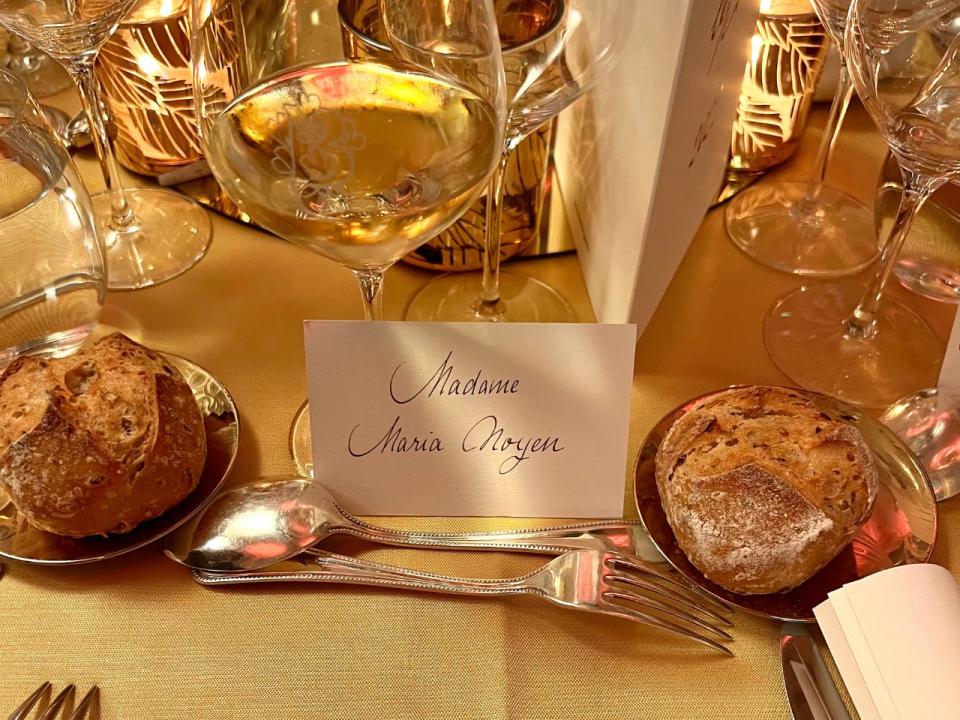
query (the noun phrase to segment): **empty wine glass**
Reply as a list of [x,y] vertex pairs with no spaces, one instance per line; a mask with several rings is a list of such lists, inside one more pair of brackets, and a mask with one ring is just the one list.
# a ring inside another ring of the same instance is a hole
[[0,23],[61,63],[77,84],[82,104],[91,124],[91,134],[106,184],[106,192],[93,196],[94,209],[106,251],[110,289],[132,289],[150,286],[176,276],[193,266],[206,252],[211,233],[210,221],[205,211],[193,201],[175,192],[158,188],[122,188],[118,166],[111,148],[100,105],[98,84],[94,72],[94,65],[100,49],[137,0],[0,0]]
[[105,290],[103,259],[89,198],[70,157],[21,81],[6,71],[0,69],[0,370],[20,355],[60,356],[72,352],[85,340],[98,321]]
[[[259,225],[349,268],[359,281],[366,319],[382,320],[382,274],[400,258],[456,221],[483,189],[500,153],[506,111],[505,84],[493,6],[489,0],[383,0],[382,9],[388,40],[395,52],[376,60],[357,62],[342,58],[330,63],[323,12],[330,4],[316,0],[269,4],[258,0],[193,0],[191,37],[195,71],[194,86],[202,140],[211,169],[231,199]],[[290,438],[300,467],[305,471],[310,448],[307,406],[301,408]]]
[[[809,0],[840,53],[841,71],[811,177],[807,182],[761,182],[739,194],[726,208],[725,217],[728,235],[739,248],[764,265],[783,271],[805,276],[836,277],[860,272],[875,260],[878,250],[873,212],[849,194],[825,184],[827,168],[854,90],[844,57],[843,38],[849,0]],[[798,13],[808,4],[808,0],[795,1]],[[781,72],[791,73],[793,68],[781,68]]]
[[883,407],[904,395],[930,385],[942,357],[942,345],[926,322],[909,308],[882,294],[916,213],[934,190],[960,175],[960,38],[941,50],[935,43],[924,43],[926,62],[912,62],[897,74],[884,73],[886,58],[906,46],[919,47],[917,40],[953,20],[960,9],[960,0],[854,0],[850,7],[845,38],[848,69],[862,101],[899,163],[904,179],[900,206],[877,266],[866,286],[848,281],[805,286],[781,298],[764,321],[764,336],[767,348],[774,362],[799,385],[869,407]]
[[412,300],[405,317],[412,320],[531,322],[561,322],[575,320],[573,310],[563,297],[548,285],[523,274],[500,273],[500,238],[505,179],[509,157],[520,142],[587,92],[612,66],[632,25],[638,4],[631,0],[539,0],[532,2],[505,2],[501,16],[512,20],[501,24],[500,31],[508,89],[509,107],[507,129],[498,166],[488,190],[483,274],[454,274],[442,276],[427,284]]

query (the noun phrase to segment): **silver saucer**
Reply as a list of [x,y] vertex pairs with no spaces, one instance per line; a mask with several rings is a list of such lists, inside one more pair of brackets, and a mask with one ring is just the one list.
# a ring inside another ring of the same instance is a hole
[[179,504],[162,515],[139,525],[129,533],[78,539],[60,536],[35,528],[24,521],[4,492],[0,489],[0,556],[28,563],[54,565],[72,565],[106,560],[142,547],[163,537],[187,521],[206,504],[221,487],[232,467],[237,454],[239,435],[238,413],[234,400],[220,381],[204,369],[190,361],[175,355],[165,354],[170,362],[180,371],[191,388],[204,417],[207,442],[207,455],[203,472],[196,488]]

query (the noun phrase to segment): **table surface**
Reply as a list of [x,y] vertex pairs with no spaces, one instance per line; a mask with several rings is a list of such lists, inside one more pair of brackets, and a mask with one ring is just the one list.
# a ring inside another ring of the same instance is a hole
[[[331,586],[208,589],[198,586],[155,545],[102,564],[55,569],[8,563],[0,588],[0,615],[4,616],[0,708],[12,708],[43,680],[101,685],[106,719],[349,718],[789,718],[781,677],[777,625],[738,613],[731,660],[656,631],[617,620],[566,612],[535,599],[467,599]],[[361,307],[353,275],[331,262],[255,229],[213,215],[214,242],[204,260],[181,277],[152,289],[108,295],[101,322],[151,346],[190,357],[220,378],[236,397],[243,427],[233,482],[293,470],[286,443],[289,423],[306,394],[301,328],[303,318],[360,319]],[[722,207],[708,213],[658,310],[637,345],[624,509],[634,518],[631,466],[644,435],[664,413],[692,396],[733,383],[786,383],[765,354],[760,333],[761,318],[777,296],[798,284],[798,279],[765,269],[735,249],[725,235]],[[430,553],[335,542],[331,547],[394,563],[455,574],[506,576],[530,570],[539,560],[496,553]],[[840,138],[829,180],[870,203],[885,149],[862,110],[855,107]],[[561,288],[583,322],[594,320],[575,255],[516,262],[509,266]],[[388,273],[385,316],[400,320],[406,301],[433,275],[401,264]],[[960,565],[952,550],[960,540],[960,500],[942,504],[942,525],[934,559],[957,573]],[[769,177],[803,177],[816,149],[825,112],[818,107],[795,160]],[[534,525],[537,521],[390,519],[384,523],[455,530]],[[954,311],[893,288],[947,336]],[[103,187],[96,166],[88,153],[77,159],[91,188]]]

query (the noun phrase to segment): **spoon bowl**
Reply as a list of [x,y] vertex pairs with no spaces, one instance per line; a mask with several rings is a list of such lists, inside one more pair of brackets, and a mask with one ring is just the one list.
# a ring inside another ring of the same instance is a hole
[[341,510],[323,486],[301,477],[288,476],[230,488],[219,495],[190,523],[184,526],[169,538],[165,553],[171,558],[194,569],[216,572],[253,571],[290,558],[333,533]]

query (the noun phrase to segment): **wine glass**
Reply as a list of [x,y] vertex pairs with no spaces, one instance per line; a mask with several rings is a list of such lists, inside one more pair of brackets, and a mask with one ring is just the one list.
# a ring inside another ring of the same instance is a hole
[[69,155],[21,81],[12,74],[0,69],[0,370],[21,355],[59,356],[71,353],[86,339],[98,321],[105,291],[103,256],[89,198]]
[[[499,157],[506,111],[505,84],[492,0],[382,0],[382,12],[388,39],[394,53],[370,61],[332,60],[323,11],[330,4],[316,0],[290,0],[272,3],[259,0],[192,0],[191,39],[195,67],[194,89],[202,141],[211,169],[231,199],[260,226],[349,268],[359,281],[366,319],[381,320],[383,273],[400,258],[456,221],[483,189]],[[309,470],[309,419],[306,404],[297,415],[291,435],[291,446],[301,470]]]
[[734,244],[754,259],[769,267],[786,272],[813,277],[837,277],[859,273],[876,259],[878,251],[873,212],[857,199],[838,189],[825,184],[828,165],[853,93],[853,86],[844,56],[843,35],[850,0],[788,0],[787,6],[796,5],[799,12],[810,3],[840,52],[840,76],[811,176],[807,182],[784,182],[760,183],[744,191],[727,205],[726,216],[727,233]]
[[852,281],[806,286],[781,297],[764,322],[764,339],[772,360],[799,385],[867,407],[882,407],[904,395],[930,385],[942,357],[942,345],[926,322],[910,309],[882,294],[917,210],[938,187],[960,175],[960,38],[943,51],[926,42],[927,61],[910,63],[900,74],[884,73],[887,57],[947,22],[960,10],[960,0],[853,0],[848,17],[845,40],[848,69],[862,101],[899,163],[903,177],[901,204],[876,267],[866,286]]
[[159,188],[122,188],[120,172],[111,148],[99,100],[99,89],[93,68],[100,49],[137,0],[0,0],[0,23],[61,63],[77,84],[82,104],[91,124],[91,134],[106,184],[106,191],[92,197],[100,232],[105,246],[109,289],[133,289],[151,286],[177,276],[191,267],[205,254],[211,235],[210,221],[205,211],[193,201],[175,192]]
[[[508,88],[509,108],[506,132],[499,162],[488,191],[483,271],[480,277],[475,274],[450,274],[428,283],[412,300],[405,317],[410,320],[530,322],[567,322],[575,319],[571,306],[553,288],[524,274],[500,273],[500,238],[505,179],[509,157],[520,142],[582,96],[611,68],[630,30],[639,4],[629,0],[539,0],[537,12],[517,12],[517,1],[504,1],[501,16],[512,20],[499,26]],[[538,22],[524,21],[536,17]]]

